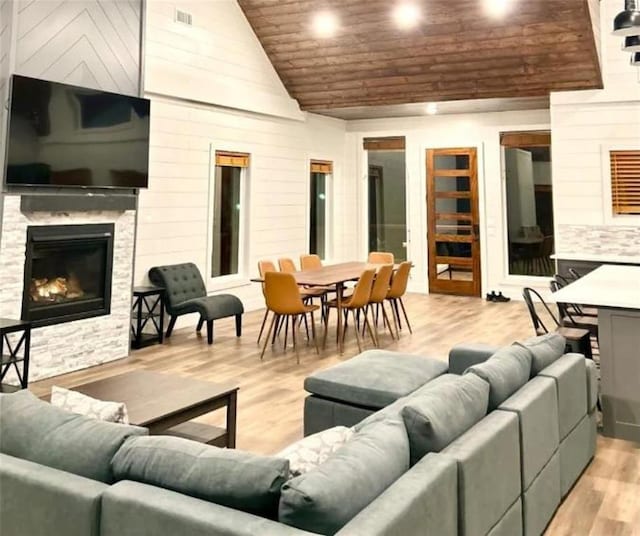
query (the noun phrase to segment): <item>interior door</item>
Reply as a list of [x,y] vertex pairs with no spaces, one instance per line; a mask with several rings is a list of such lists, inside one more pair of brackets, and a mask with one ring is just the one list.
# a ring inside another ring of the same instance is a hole
[[426,156],[427,174],[428,262],[429,292],[470,296],[480,296],[481,288],[481,276],[477,170],[477,150],[473,148],[457,148],[453,149],[429,149]]

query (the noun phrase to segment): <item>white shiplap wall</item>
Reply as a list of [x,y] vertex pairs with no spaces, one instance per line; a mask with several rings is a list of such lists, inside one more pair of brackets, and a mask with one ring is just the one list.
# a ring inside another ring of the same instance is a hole
[[[302,120],[303,116],[296,101],[290,98],[236,1],[232,0],[212,0],[208,1],[188,0],[169,1],[161,0],[147,0],[145,53],[146,71],[145,88],[146,92],[248,111]],[[176,8],[192,15],[192,27],[175,21]]]
[[22,75],[133,95],[139,94],[141,0],[73,0],[61,2],[46,0],[17,0],[17,28],[15,40],[15,72]]
[[523,284],[522,279],[507,274],[505,193],[501,159],[500,132],[514,130],[532,130],[549,129],[549,110],[536,110],[498,113],[482,113],[357,121],[348,122],[348,154],[359,178],[358,184],[360,203],[356,204],[361,232],[358,238],[360,255],[364,254],[366,246],[365,222],[366,182],[365,154],[362,145],[363,138],[373,136],[406,136],[407,194],[407,224],[410,237],[407,254],[414,264],[410,289],[417,292],[428,292],[427,224],[426,203],[426,148],[476,147],[478,151],[478,165],[483,292],[500,289],[508,295],[517,297]]
[[611,35],[613,19],[624,6],[618,0],[602,0],[601,5],[601,49],[604,90],[558,93],[551,95],[551,110],[553,157],[554,203],[557,246],[558,253],[580,250],[583,244],[584,254],[599,254],[598,244],[581,240],[587,230],[591,229],[600,236],[605,236],[609,247],[622,255],[640,255],[628,237],[629,226],[640,228],[640,218],[612,218],[609,197],[610,182],[607,151],[612,148],[640,148],[640,70],[629,65],[629,54],[621,51],[622,38]]
[[[145,92],[152,100],[150,167],[150,186],[140,194],[135,279],[144,283],[149,268],[155,265],[194,261],[206,278],[209,268],[209,191],[212,173],[211,152],[217,149],[236,150],[250,153],[248,239],[244,278],[222,287],[215,282],[208,281],[210,291],[229,291],[240,297],[248,308],[261,307],[263,303],[259,286],[248,282],[248,278],[256,274],[257,261],[262,258],[297,257],[308,249],[307,227],[309,172],[309,159],[314,158],[332,160],[334,164],[332,259],[346,258],[356,230],[353,206],[355,191],[353,177],[345,167],[345,122],[302,113],[282,85],[236,2],[224,0],[215,2],[148,2],[145,56]],[[194,26],[189,27],[173,21],[176,6],[192,14]]]

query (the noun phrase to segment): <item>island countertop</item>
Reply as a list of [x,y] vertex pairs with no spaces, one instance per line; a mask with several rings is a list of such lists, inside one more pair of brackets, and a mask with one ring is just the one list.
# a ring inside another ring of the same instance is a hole
[[573,303],[601,307],[640,310],[640,266],[608,265],[603,265],[574,282],[559,290],[551,295],[551,301],[565,303]]

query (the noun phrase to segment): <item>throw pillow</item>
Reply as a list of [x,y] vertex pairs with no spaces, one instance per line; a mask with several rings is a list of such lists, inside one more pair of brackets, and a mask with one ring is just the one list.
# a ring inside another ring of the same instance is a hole
[[561,357],[564,353],[566,345],[566,339],[560,333],[551,333],[540,336],[531,338],[521,343],[517,342],[516,345],[526,348],[531,352],[532,358],[531,377],[537,376],[541,371]]
[[53,386],[51,392],[51,404],[62,409],[78,414],[104,421],[125,424],[129,424],[128,412],[125,404],[123,403],[99,400],[78,392],[55,386]]
[[352,438],[354,431],[350,428],[342,426],[337,426],[309,436],[292,444],[277,454],[276,457],[289,460],[290,472],[291,477],[299,476],[322,464],[335,452]]
[[477,376],[469,374],[447,382],[442,382],[422,391],[419,396],[412,397],[402,410],[402,414],[409,438],[412,466],[430,452],[439,452],[469,429],[486,415],[489,397],[489,384]]
[[197,498],[274,520],[277,516],[281,488],[290,474],[288,460],[257,455],[233,449],[223,449],[176,437],[162,436],[137,437],[126,441],[111,461],[116,480],[131,480],[165,488]]
[[401,419],[374,422],[355,433],[351,440],[326,460],[324,464],[288,481],[282,488],[278,520],[282,523],[317,534],[335,534],[364,508],[374,500],[409,469],[409,446],[406,431]]
[[486,381],[490,385],[488,411],[492,411],[527,382],[530,378],[532,357],[528,349],[518,346],[509,346],[501,349],[485,362],[471,367],[465,371],[465,374],[472,373]]

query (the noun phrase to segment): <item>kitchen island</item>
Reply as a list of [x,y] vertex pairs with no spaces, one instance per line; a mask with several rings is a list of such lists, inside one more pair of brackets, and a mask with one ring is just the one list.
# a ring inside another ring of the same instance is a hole
[[553,301],[564,303],[573,303],[597,307],[598,311],[601,381],[601,395],[603,414],[603,434],[612,437],[640,442],[640,266],[603,265],[553,294]]

